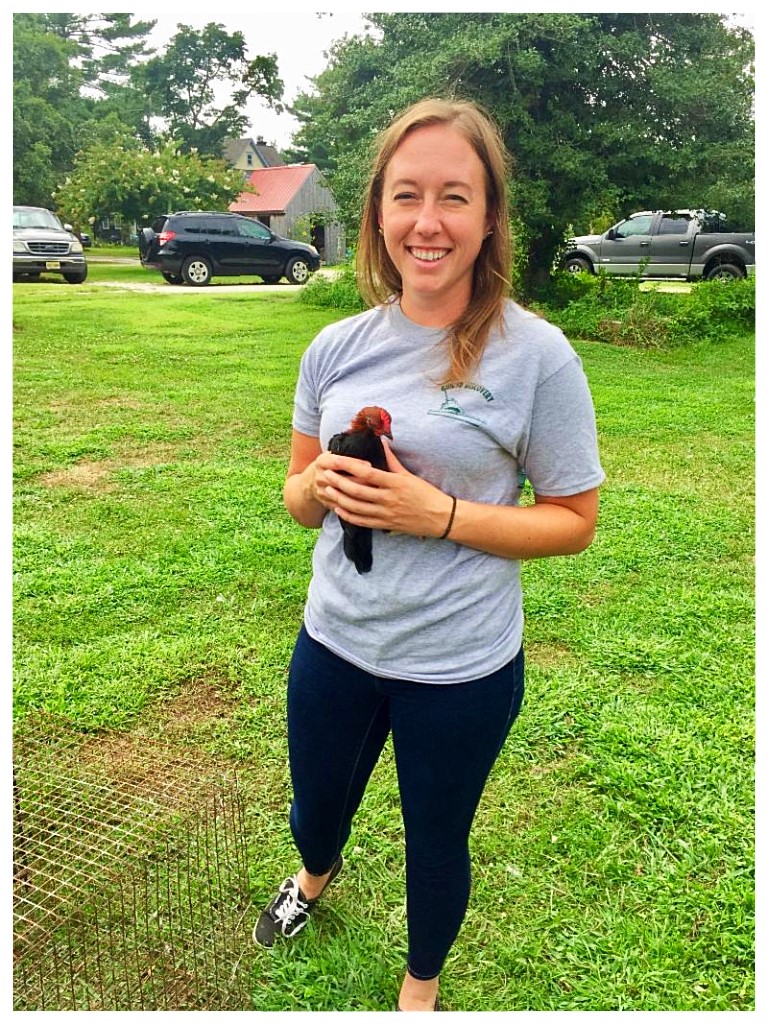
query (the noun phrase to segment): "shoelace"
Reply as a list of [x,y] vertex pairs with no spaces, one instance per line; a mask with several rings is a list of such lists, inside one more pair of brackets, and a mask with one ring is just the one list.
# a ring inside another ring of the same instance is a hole
[[282,922],[281,930],[285,933],[299,914],[308,911],[308,903],[304,902],[299,895],[300,891],[296,877],[287,878],[279,890],[284,896],[274,908],[273,915],[276,920]]

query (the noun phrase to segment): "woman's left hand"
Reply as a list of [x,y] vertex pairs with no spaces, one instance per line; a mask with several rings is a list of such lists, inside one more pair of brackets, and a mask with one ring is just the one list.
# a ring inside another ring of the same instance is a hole
[[379,470],[360,460],[346,460],[349,465],[349,475],[327,471],[324,495],[332,504],[332,508],[341,519],[354,525],[426,537],[440,537],[445,530],[453,507],[453,499],[433,485],[407,470],[395,455],[384,438],[384,445],[389,471]]
[[486,504],[460,500],[452,520],[453,498],[406,469],[384,441],[389,471],[378,470],[366,462],[346,457],[337,457],[343,464],[343,472],[326,469],[318,488],[324,505],[336,511],[340,518],[355,525],[426,537],[442,537],[450,521],[452,542],[505,558],[521,559],[579,553],[592,542],[598,511],[598,488],[568,496],[545,496],[535,493],[535,504],[528,506]]

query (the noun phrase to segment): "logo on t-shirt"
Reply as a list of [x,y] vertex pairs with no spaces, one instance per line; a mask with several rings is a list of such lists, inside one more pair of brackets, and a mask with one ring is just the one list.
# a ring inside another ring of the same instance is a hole
[[463,389],[478,393],[488,402],[494,401],[494,397],[488,389],[480,384],[472,382],[454,382],[441,387],[443,394],[443,402],[439,408],[427,410],[429,415],[437,415],[451,418],[482,427],[488,426],[486,421],[466,413],[456,398],[452,396],[449,392]]

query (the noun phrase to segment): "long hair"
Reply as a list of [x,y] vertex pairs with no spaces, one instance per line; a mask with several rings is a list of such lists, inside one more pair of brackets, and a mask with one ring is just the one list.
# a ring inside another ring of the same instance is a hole
[[379,216],[385,172],[390,159],[406,135],[421,127],[444,123],[460,132],[477,154],[485,170],[487,210],[493,231],[484,240],[474,266],[471,299],[464,313],[447,328],[449,363],[441,383],[463,381],[479,361],[492,327],[501,321],[505,298],[509,292],[509,274],[511,251],[506,183],[510,160],[498,129],[487,113],[474,103],[430,98],[416,103],[399,115],[379,137],[365,198],[357,252],[357,277],[360,290],[366,302],[372,306],[402,295],[402,278],[390,257],[379,229]]

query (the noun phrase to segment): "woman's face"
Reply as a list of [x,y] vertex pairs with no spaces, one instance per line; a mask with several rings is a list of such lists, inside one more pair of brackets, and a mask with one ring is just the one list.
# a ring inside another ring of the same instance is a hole
[[392,155],[385,171],[379,217],[387,250],[402,278],[403,292],[401,303],[404,313],[416,322],[428,326],[445,326],[456,320],[466,309],[472,294],[473,268],[483,241],[491,226],[491,213],[487,207],[485,170],[476,152],[464,136],[451,126],[439,124],[418,128],[405,137]]

